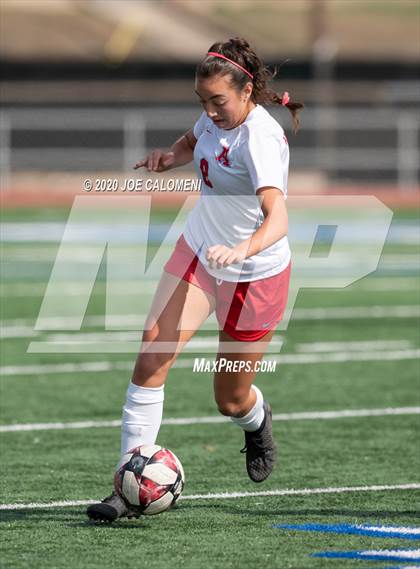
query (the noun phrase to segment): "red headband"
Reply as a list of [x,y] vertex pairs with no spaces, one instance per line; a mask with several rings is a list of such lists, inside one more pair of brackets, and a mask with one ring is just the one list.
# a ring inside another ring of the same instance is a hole
[[206,54],[211,56],[218,57],[230,62],[231,63],[242,70],[244,72],[252,79],[253,79],[253,75],[247,70],[239,64],[225,56],[219,53],[215,52],[209,52]]
[[[239,68],[244,72],[252,79],[253,79],[253,75],[247,70],[239,64],[225,56],[216,52],[209,52],[208,51],[207,56],[211,56],[218,57],[230,62],[231,63]],[[286,91],[285,91],[282,96],[281,105],[286,106],[288,102],[289,104],[290,98],[290,94]]]

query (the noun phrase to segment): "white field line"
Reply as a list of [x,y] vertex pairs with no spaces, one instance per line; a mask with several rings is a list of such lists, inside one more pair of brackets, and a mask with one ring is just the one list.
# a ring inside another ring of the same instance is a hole
[[371,526],[362,524],[358,524],[353,527],[360,529],[384,533],[389,533],[391,534],[396,532],[408,535],[420,535],[420,528],[403,527],[381,526]]
[[[394,277],[390,276],[382,277],[379,276],[374,278],[365,278],[353,284],[354,290],[383,291],[397,291],[418,290],[419,286],[417,277]],[[45,295],[47,283],[33,282],[35,283],[2,283],[0,286],[0,296],[4,296],[12,298],[17,297],[37,297]],[[78,296],[86,291],[86,284],[81,282],[65,282],[59,293],[68,296]],[[139,285],[138,281],[126,281],[118,288],[117,282],[113,286],[115,291],[130,296],[130,290],[133,296],[138,296],[137,288]],[[142,281],[142,290],[146,289],[147,295],[155,291],[159,278],[157,274],[155,279],[150,279],[150,283]],[[104,294],[106,291],[106,283],[96,283],[95,288],[96,292]],[[341,281],[337,281],[337,287],[341,287]]]
[[[93,332],[91,333],[61,333],[49,334],[45,336],[45,342],[60,343],[78,343],[82,344],[86,343],[105,342],[134,342],[139,350],[141,337],[140,332]],[[191,339],[183,349],[184,352],[191,350],[196,351],[201,348],[217,348],[219,344],[219,338],[217,334],[210,336],[198,336]],[[277,334],[270,342],[270,348],[276,346],[281,347],[284,341]]]
[[[45,295],[48,284],[47,282],[40,283],[24,283],[2,284],[0,287],[0,295],[8,298],[29,297],[41,297]],[[113,289],[114,293],[123,294],[127,296],[133,296],[138,297],[140,288],[142,296],[154,293],[158,284],[160,275],[155,275],[155,278],[143,279],[140,281],[126,281],[119,283],[113,283]],[[59,290],[55,289],[47,294],[54,296],[61,296],[65,297],[78,296],[85,294],[86,290],[86,282],[67,282],[62,284]],[[107,282],[95,283],[95,294],[106,294]]]
[[420,305],[395,305],[391,306],[381,305],[373,305],[369,306],[357,306],[318,308],[299,308],[292,311],[292,320],[318,320],[331,319],[382,318],[391,317],[393,318],[420,317]]
[[0,376],[5,376],[9,375],[13,376],[18,375],[34,375],[58,373],[74,373],[83,372],[87,373],[92,372],[107,372],[117,370],[126,370],[133,369],[133,362],[116,362],[114,363],[103,361],[101,362],[72,363],[54,364],[45,364],[22,366],[4,366],[0,368]]
[[375,340],[371,341],[368,340],[364,341],[341,341],[323,342],[297,343],[295,346],[295,351],[301,353],[335,352],[340,350],[357,351],[367,351],[385,349],[409,349],[413,347],[412,341],[406,340]]
[[[410,349],[408,350],[403,350],[368,352],[341,352],[321,354],[287,354],[272,356],[265,358],[268,361],[273,361],[285,365],[295,365],[321,363],[360,361],[396,361],[420,358],[420,349]],[[132,371],[134,363],[130,361],[113,362],[99,361],[97,362],[52,364],[48,364],[13,366],[6,366],[0,367],[0,376],[28,376],[57,373],[76,373],[83,372],[87,373],[98,372],[125,371]],[[192,368],[195,360],[200,358],[190,359],[183,358],[178,360],[173,364],[173,368],[183,369]]]
[[[45,327],[45,331],[62,330],[69,330],[80,331],[79,324],[81,319],[77,316],[61,316],[53,317],[43,317],[42,322]],[[127,315],[121,314],[119,315],[107,315],[106,319],[109,326],[121,327],[137,325],[140,318],[146,319],[147,314],[141,314]],[[98,315],[94,315],[86,316],[83,321],[83,327],[103,327],[105,322],[105,313]],[[0,322],[1,327],[6,326],[28,326],[35,325],[35,320],[30,318],[20,318],[18,319],[4,320]],[[124,328],[123,331],[129,331]]]
[[419,285],[418,278],[402,277],[403,278],[393,277],[377,277],[373,279],[363,279],[354,284],[354,290],[362,290],[380,292],[391,291],[398,292],[415,290],[419,291]]
[[[323,342],[299,343],[295,345],[295,351],[299,354],[331,353],[335,353],[341,350],[348,352],[370,352],[373,350],[405,350],[416,349],[411,340],[377,340],[375,341]],[[77,342],[81,344],[84,342],[125,342],[128,344],[135,341],[135,351],[137,352],[140,346],[140,334],[137,332],[104,332],[106,333],[64,334],[57,334],[47,335],[45,341],[50,341],[54,343]],[[207,348],[217,348],[219,345],[219,337],[215,335],[213,336],[202,336],[191,339],[183,349],[183,354],[190,352],[197,353],[199,348],[203,350]],[[277,334],[270,342],[270,352],[275,347],[281,348],[284,343],[284,337]],[[93,354],[97,350],[92,350]],[[281,352],[278,348],[277,352]]]
[[286,354],[270,358],[282,364],[301,364],[324,363],[340,362],[361,361],[388,361],[397,360],[416,359],[420,358],[420,349],[409,349],[407,350],[381,351],[364,352],[341,352],[318,354]]
[[[402,415],[415,415],[420,414],[420,407],[398,407],[394,408],[360,409],[351,410],[319,411],[285,413],[273,414],[272,421],[323,420],[328,420],[344,418],[365,417],[393,416]],[[0,425],[0,432],[19,432],[49,430],[67,430],[76,429],[121,427],[121,420],[113,420],[91,421],[43,423],[31,423]],[[229,418],[220,415],[216,416],[210,416],[182,418],[168,418],[163,420],[162,424],[165,425],[175,426],[205,424],[216,424],[229,422]]]
[[[150,295],[154,293],[160,278],[160,274],[149,275],[147,279],[112,281],[112,287],[113,293],[130,297],[131,296],[138,298],[139,294],[143,295]],[[21,283],[2,283],[0,286],[0,296],[9,298],[30,297],[42,297],[46,293],[48,282]],[[86,293],[86,282],[67,282],[61,285],[59,289],[50,290],[48,293],[49,296],[77,297]],[[386,278],[392,280],[393,285],[383,283],[379,290],[416,290],[417,286],[415,281],[415,277],[396,277],[390,276]],[[95,294],[106,294],[107,290],[107,282],[102,281],[95,283]],[[343,288],[342,282],[341,278],[330,278],[328,281],[328,288]],[[366,287],[362,286],[362,281],[356,281],[353,286],[357,286],[359,290],[364,288],[377,290],[375,286],[366,284]],[[82,261],[78,255],[77,261]],[[378,281],[382,277],[376,277]]]
[[[373,305],[371,306],[339,307],[315,308],[295,308],[292,312],[291,320],[314,320],[370,318],[418,318],[420,314],[420,305],[397,305],[391,306]],[[18,337],[30,337],[37,333],[52,331],[70,331],[80,332],[80,317],[51,317],[42,319],[43,330],[35,330],[35,319],[17,319],[1,320],[0,325],[0,331],[4,337]],[[115,327],[124,332],[124,326],[134,331],[140,330],[139,322],[144,322],[147,314],[138,314],[134,315],[113,315],[106,318],[109,326]],[[87,316],[83,322],[83,327],[104,327],[105,315]],[[117,330],[109,330],[113,332]]]
[[0,328],[0,339],[24,338],[35,337],[39,337],[39,332],[30,327],[22,326],[8,326]]
[[[411,341],[407,340],[378,340],[368,341],[330,342],[323,342],[301,343],[296,344],[295,351],[299,353],[311,353],[336,352],[340,350],[353,351],[391,350],[410,349],[414,347]],[[45,336],[45,341],[64,343],[69,342],[140,342],[140,332],[123,332],[103,332],[81,333],[61,333],[49,334]],[[216,334],[212,336],[201,336],[192,338],[183,350],[184,352],[193,351],[197,351],[197,348],[216,348],[219,343],[219,338]],[[270,347],[278,346],[282,346],[285,338],[277,334],[270,342]]]
[[[328,494],[337,494],[359,492],[373,492],[396,491],[415,490],[420,489],[420,483],[409,483],[409,484],[342,487],[313,488],[295,489],[284,489],[250,492],[229,492],[208,494],[182,495],[179,499],[184,501],[199,500],[213,500],[264,497],[289,496],[304,496]],[[0,504],[0,510],[16,510],[39,509],[84,506],[97,502],[97,500],[79,500],[75,501],[61,501],[45,503],[39,502],[7,504]]]
[[[379,557],[383,562],[386,558],[387,561],[397,560],[399,563],[403,559],[409,561],[412,559],[417,562],[420,556],[420,549],[405,550],[401,549],[392,550],[386,549],[381,549],[379,550],[365,550],[357,552],[358,556],[357,559],[361,560],[366,558],[372,560],[371,557]],[[403,567],[401,565],[397,565],[401,569],[419,569],[419,565],[413,566],[412,565]]]

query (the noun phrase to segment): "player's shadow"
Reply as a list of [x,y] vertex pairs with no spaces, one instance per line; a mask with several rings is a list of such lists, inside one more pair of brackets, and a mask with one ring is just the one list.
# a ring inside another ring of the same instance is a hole
[[72,522],[65,524],[69,527],[78,528],[84,528],[88,530],[104,529],[107,530],[127,530],[148,531],[151,527],[143,523],[141,519],[131,521],[124,519],[122,520],[118,520],[112,523],[103,523],[93,522],[89,520],[84,520],[76,522]]
[[89,520],[85,517],[85,513],[79,509],[73,508],[68,508],[61,510],[34,509],[28,510],[0,511],[0,523],[27,522],[36,521],[37,523],[42,522],[52,522],[64,524],[68,527],[79,528],[85,528],[89,530],[101,528],[106,529],[125,529],[148,530],[149,526],[143,523],[142,519],[134,520],[125,519],[112,523],[96,523]]
[[65,521],[66,519],[70,519],[80,514],[80,510],[70,508],[66,508],[66,512],[52,509],[37,509],[35,508],[26,510],[24,509],[0,511],[0,523],[20,522],[31,521]]

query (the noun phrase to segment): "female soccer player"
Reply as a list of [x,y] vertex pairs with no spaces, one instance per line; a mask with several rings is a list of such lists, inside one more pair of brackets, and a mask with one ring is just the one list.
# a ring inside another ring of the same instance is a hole
[[[188,217],[186,227],[166,264],[147,318],[141,346],[123,409],[121,447],[122,454],[139,445],[155,443],[162,419],[165,381],[169,370],[184,346],[214,310],[219,324],[219,346],[217,362],[224,357],[230,364],[214,373],[214,392],[218,410],[244,430],[247,473],[252,481],[261,482],[272,472],[277,450],[272,435],[271,408],[253,382],[256,375],[255,364],[261,361],[287,303],[291,258],[287,235],[288,223],[286,207],[289,149],[283,129],[261,104],[273,102],[286,106],[292,113],[295,132],[299,124],[297,112],[304,105],[291,102],[287,92],[280,96],[266,86],[271,74],[247,42],[240,37],[213,44],[197,68],[195,88],[204,110],[192,129],[175,142],[169,151],[154,150],[134,167],[146,167],[149,171],[163,172],[194,161],[196,171],[202,181],[200,198]],[[90,505],[86,513],[93,520],[112,521],[120,517],[135,515],[118,495],[113,493],[100,503]]]

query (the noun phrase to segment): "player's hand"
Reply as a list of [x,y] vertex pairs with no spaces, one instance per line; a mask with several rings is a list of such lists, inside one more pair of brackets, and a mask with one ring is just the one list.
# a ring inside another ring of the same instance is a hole
[[212,269],[220,269],[236,263],[240,263],[245,260],[247,252],[247,248],[240,244],[232,248],[222,245],[215,245],[208,248],[206,254],[206,258],[209,263],[209,267]]
[[138,169],[142,167],[146,167],[149,171],[161,172],[165,171],[169,169],[173,166],[175,157],[173,152],[165,152],[159,149],[155,149],[148,156],[135,164],[134,169]]

